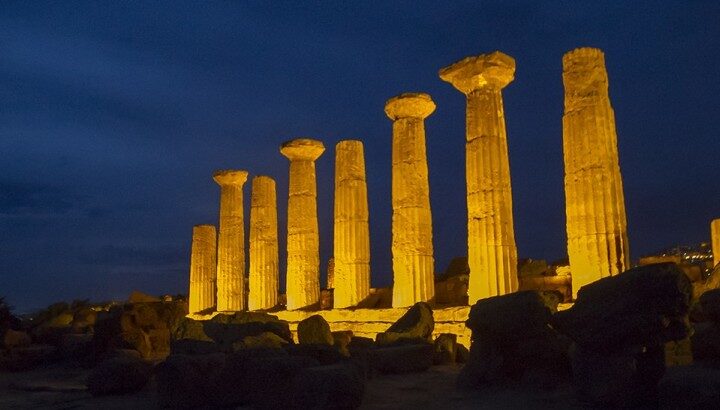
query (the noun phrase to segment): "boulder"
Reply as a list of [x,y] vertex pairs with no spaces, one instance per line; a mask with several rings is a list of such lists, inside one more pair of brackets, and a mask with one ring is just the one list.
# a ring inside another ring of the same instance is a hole
[[290,342],[271,332],[264,332],[256,336],[247,336],[239,343],[234,344],[234,351],[239,348],[250,349],[280,349]]
[[424,302],[419,302],[414,305],[385,332],[377,334],[376,343],[379,345],[389,345],[401,339],[424,339],[430,341],[434,327],[434,320],[432,310],[428,304]]
[[318,362],[323,365],[333,364],[345,360],[347,358],[332,346],[324,343],[322,344],[287,344],[283,346],[284,350],[291,356],[308,357]]
[[331,333],[334,341],[334,345],[337,350],[342,354],[346,356],[350,356],[350,353],[348,347],[353,337],[353,331],[336,331]]
[[357,409],[361,406],[365,388],[365,381],[360,371],[353,365],[349,363],[341,363],[332,365],[304,368],[293,380],[290,391],[291,403],[294,408],[313,409]]
[[2,338],[3,342],[3,347],[6,349],[12,349],[20,347],[25,347],[31,345],[31,338],[26,332],[7,329],[5,333]]
[[445,333],[438,335],[433,344],[434,348],[434,353],[433,364],[438,365],[445,365],[454,364],[456,361],[456,355],[457,335],[448,333]]
[[58,351],[61,357],[65,359],[80,361],[85,361],[91,358],[93,350],[93,335],[89,334],[66,334],[62,336],[58,345]]
[[9,351],[4,355],[0,355],[0,370],[5,370],[14,372],[30,370],[40,365],[47,364],[57,360],[57,348],[51,345],[31,344],[32,345],[21,347],[17,347]]
[[297,330],[298,340],[300,344],[321,344],[334,345],[334,340],[329,325],[323,317],[319,315],[312,315],[298,323]]
[[671,410],[680,409],[708,409],[717,408],[720,404],[720,369],[712,368],[697,364],[686,366],[680,366],[669,368],[658,386],[659,395],[658,402],[658,408]]
[[551,311],[542,295],[536,291],[522,291],[514,293],[482,299],[471,308],[466,326],[472,330],[471,345],[466,363],[458,377],[458,386],[465,388],[476,388],[486,385],[501,385],[533,379],[527,377],[530,373],[553,374],[548,379],[560,380],[568,372],[567,355],[568,343],[549,326]]
[[221,352],[220,346],[213,341],[189,339],[179,339],[171,342],[171,350],[172,354],[178,354],[193,355],[217,353]]
[[218,354],[192,355],[173,354],[155,368],[156,380],[159,403],[160,407],[183,408],[197,408],[210,405],[215,398],[213,395],[217,376],[223,368],[226,358],[225,354],[217,353]]
[[701,307],[704,318],[709,321],[720,324],[720,289],[714,289],[706,292],[701,295],[699,299],[699,303]]
[[[242,342],[243,339],[249,336],[257,336],[266,332],[271,332],[290,343],[294,342],[287,322],[280,320],[275,316],[261,312],[236,312],[232,314],[219,314],[207,321],[201,322],[202,332],[206,337],[220,345],[221,349],[228,352],[233,350],[233,345],[237,342]],[[185,328],[195,331],[199,330],[197,323]],[[184,322],[193,320],[185,318]],[[181,336],[176,333],[176,337]]]
[[385,374],[400,374],[425,371],[433,364],[434,349],[431,343],[427,342],[425,343],[419,343],[389,346],[375,348],[371,351],[373,368],[379,372]]
[[73,316],[73,320],[71,326],[73,333],[89,333],[93,331],[94,327],[97,317],[98,312],[89,307],[84,307],[75,312]]
[[720,366],[720,324],[714,323],[699,323],[694,326],[695,331],[690,339],[693,359],[696,362],[702,362],[708,365],[716,366]]
[[152,366],[140,359],[125,357],[115,357],[102,362],[93,369],[88,376],[86,383],[88,390],[93,396],[112,395],[119,395],[137,392],[143,388],[147,383],[152,373]]

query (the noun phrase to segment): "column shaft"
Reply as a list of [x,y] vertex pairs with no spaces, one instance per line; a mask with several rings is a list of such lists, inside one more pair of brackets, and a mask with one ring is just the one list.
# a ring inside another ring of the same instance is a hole
[[278,277],[278,249],[277,216],[275,181],[271,178],[266,176],[258,176],[253,179],[252,184],[250,219],[249,248],[249,287],[248,310],[270,309],[277,305],[279,275]]
[[604,277],[617,274],[629,268],[629,251],[624,196],[619,164],[614,114],[608,95],[608,82],[603,53],[598,49],[582,48],[567,53],[563,58],[563,80],[565,88],[565,110],[563,118],[563,147],[565,167],[565,183],[568,251],[574,296],[582,286]]
[[214,226],[210,225],[198,225],[193,227],[193,231],[191,251],[189,290],[189,313],[196,313],[216,306],[216,231]]
[[713,257],[713,266],[719,265],[720,261],[720,219],[716,219],[711,222],[711,238]]
[[245,309],[245,252],[244,229],[243,186],[247,178],[247,171],[220,171],[214,174],[214,178],[221,188],[218,246],[217,289],[217,311],[241,311]]
[[333,270],[334,308],[343,308],[355,306],[369,295],[370,287],[370,264],[369,219],[364,155],[362,142],[350,140],[338,142],[336,149],[334,223],[334,266]]

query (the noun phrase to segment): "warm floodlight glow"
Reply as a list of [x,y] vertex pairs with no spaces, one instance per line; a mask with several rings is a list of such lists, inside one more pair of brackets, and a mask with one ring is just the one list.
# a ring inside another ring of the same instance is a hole
[[429,197],[428,168],[427,164],[424,119],[435,110],[435,105],[428,94],[405,94],[392,98],[386,103],[385,112],[393,122],[392,153],[392,244],[393,266],[393,307],[410,306],[417,302],[430,300],[434,295],[434,263],[432,237],[432,218]]
[[319,268],[319,240],[317,210],[317,195],[315,161],[325,150],[322,142],[310,139],[296,139],[285,143],[281,147],[281,153],[290,160],[288,213],[287,218],[287,277],[286,284],[287,306],[288,310],[298,309],[315,304],[320,301]]
[[720,261],[720,219],[716,219],[711,222],[711,238],[713,257],[713,266],[717,266]]
[[581,48],[566,53],[563,58],[563,81],[565,89],[565,112],[563,118],[563,140],[568,248],[568,253],[572,276],[573,295],[576,295],[580,287],[604,277],[617,274],[629,268],[629,254],[624,196],[618,158],[617,139],[614,115],[608,95],[608,80],[603,53],[599,49]]
[[191,252],[190,271],[189,308],[190,313],[196,313],[216,306],[216,228],[212,225],[195,225],[193,229]]
[[335,179],[334,230],[334,308],[342,308],[355,306],[370,294],[370,263],[369,221],[365,164],[362,141],[353,140],[343,140],[336,144]]
[[244,239],[243,186],[247,179],[248,172],[241,170],[222,170],[215,173],[212,178],[220,185],[221,191],[218,241],[217,292],[217,311],[240,311],[245,308],[244,287],[245,258]]
[[267,176],[258,176],[252,179],[249,244],[249,286],[248,309],[252,310],[269,309],[277,305],[278,291],[278,243],[276,193],[275,181]]
[[441,79],[450,83],[467,96],[466,121],[466,169],[468,224],[468,262],[470,269],[468,291],[469,303],[473,304],[480,299],[514,292],[518,289],[517,268],[517,250],[514,235],[511,184],[503,103],[501,90],[514,79],[515,59],[500,52],[494,52],[489,54],[466,58],[440,71]]

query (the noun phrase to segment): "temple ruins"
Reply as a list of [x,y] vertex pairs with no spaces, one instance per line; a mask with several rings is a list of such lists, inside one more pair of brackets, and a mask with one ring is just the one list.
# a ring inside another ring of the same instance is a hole
[[334,308],[345,308],[355,306],[370,294],[370,255],[369,216],[363,143],[356,140],[343,140],[336,145],[335,169],[334,237],[334,263],[332,280],[328,278],[328,288],[334,287]]
[[385,106],[385,113],[393,121],[392,130],[392,210],[393,307],[410,306],[419,301],[429,301],[434,295],[434,262],[432,236],[432,218],[430,204],[424,121],[435,109],[435,105],[429,95],[421,93],[409,93],[397,96],[388,100]]
[[[294,330],[300,321],[316,313],[325,317],[332,330],[352,330],[356,336],[372,337],[384,331],[416,302],[429,302],[434,308],[435,333],[454,333],[461,344],[470,345],[470,332],[464,323],[471,307],[477,300],[518,291],[518,258],[514,230],[510,170],[502,90],[515,78],[515,60],[499,51],[463,59],[439,71],[440,77],[466,96],[466,162],[467,240],[469,274],[465,282],[443,283],[436,299],[432,220],[426,149],[425,120],[437,107],[429,95],[422,93],[403,93],[386,101],[384,112],[392,122],[391,192],[392,218],[392,289],[372,289],[370,274],[370,222],[364,146],[360,140],[342,140],[335,145],[334,227],[333,256],[321,264],[319,253],[318,210],[315,162],[326,149],[320,140],[301,138],[282,143],[279,152],[289,160],[287,223],[287,259],[285,304],[280,291],[276,182],[269,176],[253,177],[250,205],[248,297],[245,301],[245,262],[243,206],[243,186],[249,174],[245,171],[218,171],[213,177],[221,188],[219,236],[212,225],[197,225],[193,230],[190,275],[190,313],[200,319],[222,312],[249,310],[271,310]],[[563,143],[569,265],[557,268],[568,298],[584,285],[630,268],[624,198],[620,173],[614,115],[608,96],[608,82],[603,53],[598,49],[582,48],[567,52],[562,59],[564,92]],[[720,218],[710,224],[716,265],[720,260]],[[328,287],[320,291],[320,268],[328,266]],[[448,292],[462,289],[462,297],[448,298]],[[536,286],[546,286],[543,276]],[[465,288],[469,301],[464,304]]]
[[224,170],[216,172],[213,176],[214,181],[219,185],[221,190],[217,258],[217,311],[240,311],[245,309],[245,255],[244,232],[243,195],[243,186],[247,179],[248,172],[241,170]]
[[509,158],[502,95],[502,91],[514,78],[515,62],[512,57],[497,51],[492,53],[464,59],[439,71],[441,79],[450,83],[467,97],[466,122],[466,169],[468,226],[468,263],[471,270],[468,289],[469,303],[473,304],[480,299],[514,292],[518,289],[517,268],[517,251],[514,235]]
[[320,302],[319,257],[319,239],[317,213],[317,190],[316,183],[315,162],[325,150],[322,142],[311,139],[295,139],[282,144],[280,152],[290,161],[287,230],[287,279],[286,284],[287,310],[293,310],[308,307]]
[[629,268],[629,250],[623,188],[620,172],[614,114],[608,95],[608,78],[605,66],[604,54],[600,50],[592,48],[579,48],[563,55],[563,80],[565,91],[563,123],[563,146],[565,169],[565,185],[568,251],[574,294],[583,286],[602,278],[620,273]]
[[711,238],[713,258],[713,266],[717,266],[720,261],[720,219],[716,219],[711,222]]
[[201,312],[216,307],[216,273],[217,265],[216,254],[217,250],[216,245],[216,230],[214,225],[195,225],[193,229],[191,252],[190,268],[189,311],[191,314]]
[[258,176],[252,179],[250,218],[249,249],[249,286],[248,309],[253,310],[271,309],[277,305],[278,293],[279,273],[278,238],[276,188],[275,181],[267,176]]

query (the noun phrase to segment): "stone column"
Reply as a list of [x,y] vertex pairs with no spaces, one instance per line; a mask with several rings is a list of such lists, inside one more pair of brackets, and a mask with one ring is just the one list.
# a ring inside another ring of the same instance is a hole
[[470,306],[480,299],[514,292],[518,289],[517,266],[517,251],[514,234],[511,183],[502,91],[514,78],[515,62],[513,58],[497,51],[492,53],[466,58],[439,71],[441,79],[450,83],[466,96],[466,170],[468,225],[468,262],[470,269],[468,296]]
[[422,93],[410,93],[397,96],[387,101],[384,111],[393,122],[392,153],[392,208],[393,302],[393,307],[406,307],[420,301],[427,301],[434,297],[434,264],[432,234],[432,220],[429,196],[429,189],[424,120],[428,116],[435,110],[435,105],[429,95]]
[[713,257],[713,266],[719,265],[720,261],[720,219],[716,219],[711,222],[711,238]]
[[319,269],[319,239],[317,213],[317,195],[315,165],[315,160],[325,151],[322,142],[311,139],[296,139],[282,144],[281,153],[290,160],[289,190],[287,230],[287,271],[286,284],[287,310],[293,310],[308,307],[320,301]]
[[214,181],[219,184],[221,189],[219,226],[218,245],[217,290],[217,311],[240,311],[245,309],[244,279],[245,271],[244,217],[243,210],[243,186],[247,179],[248,172],[240,170],[222,170],[216,172],[213,176]]
[[249,244],[249,287],[248,310],[270,309],[277,305],[279,276],[278,271],[278,242],[276,192],[275,181],[267,176],[258,176],[252,179]]
[[624,196],[619,164],[615,120],[608,94],[608,81],[603,52],[593,48],[579,48],[565,54],[563,58],[563,80],[565,91],[563,126],[563,146],[565,169],[565,183],[568,253],[572,278],[573,296],[583,286],[602,278],[620,273],[629,268],[629,251]]
[[189,307],[189,313],[196,313],[216,306],[216,230],[214,225],[195,225],[193,229],[190,266]]
[[370,287],[370,249],[368,203],[363,145],[361,141],[353,140],[343,140],[336,145],[334,223],[334,269],[333,273],[334,299],[334,308],[343,308],[355,306],[369,295]]

